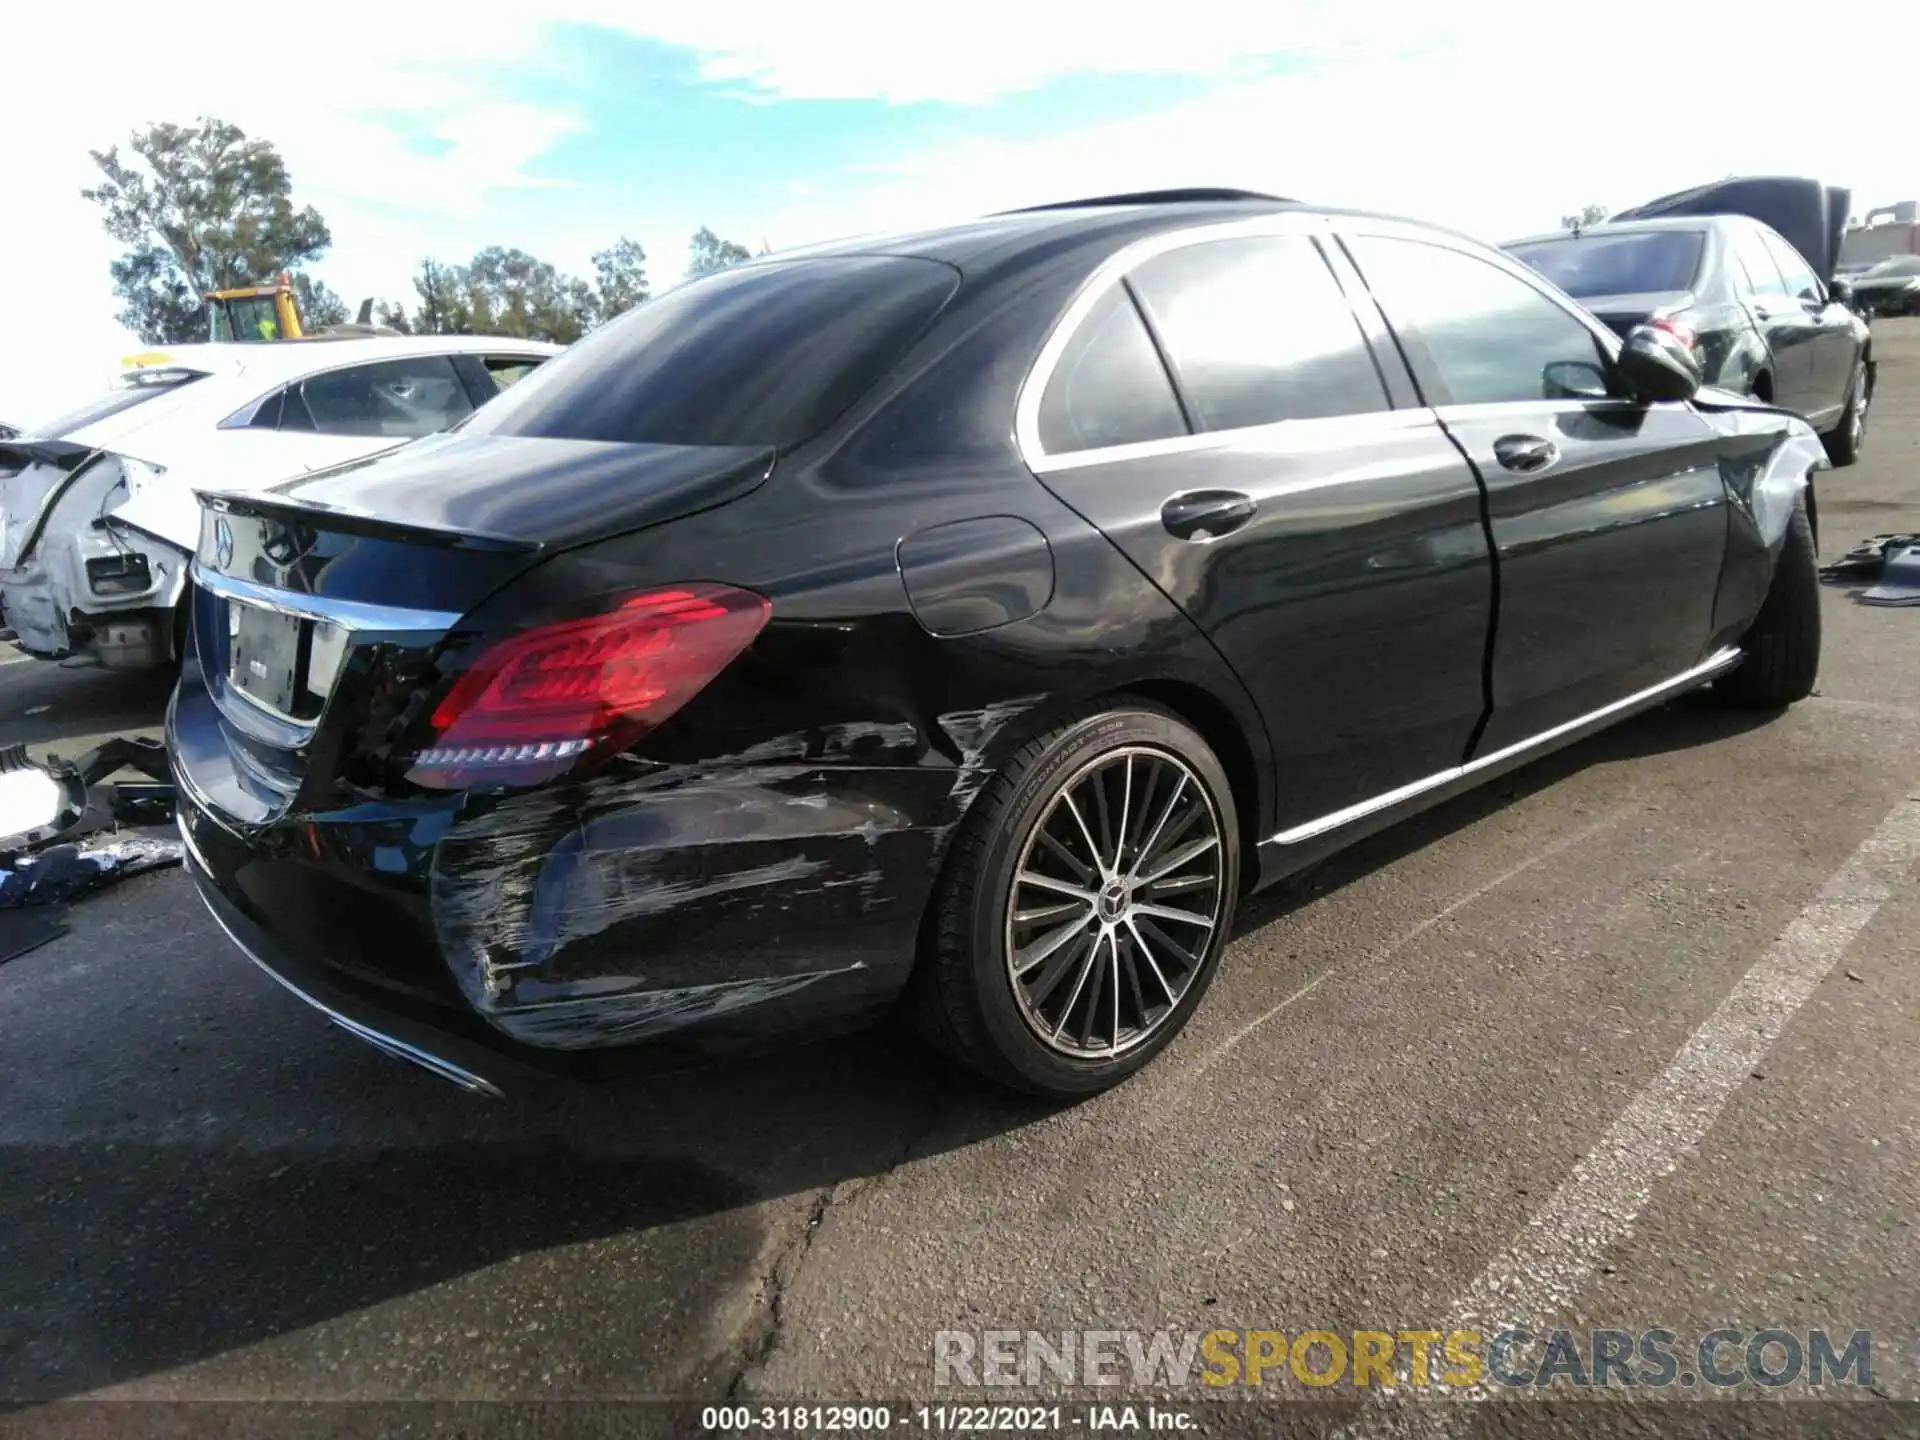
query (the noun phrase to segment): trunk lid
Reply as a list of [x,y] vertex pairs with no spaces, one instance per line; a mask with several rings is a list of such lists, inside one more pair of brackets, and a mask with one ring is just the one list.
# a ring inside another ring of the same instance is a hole
[[318,471],[245,496],[246,510],[358,533],[430,536],[558,550],[673,519],[734,500],[758,487],[770,473],[774,452],[768,447],[680,446],[534,438],[452,432]]
[[473,639],[462,620],[502,587],[565,549],[725,503],[758,487],[771,468],[771,450],[593,443],[450,434],[259,491],[203,494],[195,567],[194,658],[184,670],[170,729],[180,776],[207,807],[240,824],[266,824],[293,810],[323,809],[383,791],[395,773],[389,763],[420,723],[430,696]]

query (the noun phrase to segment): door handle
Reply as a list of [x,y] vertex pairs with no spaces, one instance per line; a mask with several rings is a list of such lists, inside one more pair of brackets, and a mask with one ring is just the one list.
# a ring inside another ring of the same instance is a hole
[[1753,312],[1756,318],[1762,321],[1767,321],[1773,318],[1772,312],[1763,306],[1755,305]]
[[1164,528],[1177,539],[1199,542],[1215,539],[1242,527],[1256,514],[1257,506],[1252,498],[1240,492],[1220,490],[1200,490],[1173,495],[1162,506],[1161,517]]
[[1527,473],[1543,470],[1556,462],[1559,457],[1558,447],[1553,441],[1540,437],[1528,435],[1510,435],[1498,439],[1493,446],[1495,458],[1503,467],[1516,472]]

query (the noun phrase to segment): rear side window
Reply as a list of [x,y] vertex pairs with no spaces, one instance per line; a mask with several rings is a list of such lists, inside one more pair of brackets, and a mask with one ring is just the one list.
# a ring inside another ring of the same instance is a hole
[[942,263],[910,257],[825,257],[745,266],[702,279],[647,302],[580,340],[480,410],[465,432],[564,439],[699,446],[791,446],[818,433],[855,401],[916,340],[958,287],[958,273]]
[[1313,241],[1303,237],[1250,237],[1185,246],[1146,261],[1128,277],[1163,346],[1199,429],[1214,431],[1385,410],[1390,403],[1355,316]]
[[419,356],[345,368],[311,377],[287,390],[278,428],[342,436],[416,438],[442,431],[472,412],[473,406],[452,362],[447,356]]
[[1798,299],[1817,302],[1821,299],[1820,285],[1811,267],[1789,243],[1772,230],[1761,230],[1760,234],[1762,242],[1777,264],[1788,294]]
[[1695,285],[1705,238],[1699,231],[1648,231],[1613,234],[1592,234],[1511,247],[1511,253],[1570,295],[1581,299],[1632,294],[1684,291]]
[[1167,375],[1139,313],[1124,287],[1112,284],[1072,334],[1050,378],[1039,409],[1038,427],[1041,446],[1050,456],[1187,435],[1188,431]]
[[1410,355],[1431,403],[1484,404],[1567,398],[1565,389],[1552,379],[1558,366],[1606,367],[1606,355],[1592,331],[1564,307],[1522,279],[1477,256],[1422,242],[1362,236],[1349,241],[1354,258]]

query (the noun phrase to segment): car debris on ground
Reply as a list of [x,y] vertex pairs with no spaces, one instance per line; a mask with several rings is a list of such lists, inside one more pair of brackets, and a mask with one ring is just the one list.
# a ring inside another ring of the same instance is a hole
[[1920,606],[1920,533],[1876,535],[1865,540],[1831,564],[1823,568],[1823,577],[1836,580],[1859,580],[1877,577],[1877,583],[1862,591],[1858,597],[1862,603],[1885,606]]
[[[31,759],[23,744],[0,749],[0,964],[65,934],[65,906],[129,877],[182,862],[183,847],[180,840],[142,830],[171,823],[175,790],[167,777],[164,747],[158,741],[121,738],[107,741],[73,762]],[[113,780],[107,778],[129,769],[144,778]]]

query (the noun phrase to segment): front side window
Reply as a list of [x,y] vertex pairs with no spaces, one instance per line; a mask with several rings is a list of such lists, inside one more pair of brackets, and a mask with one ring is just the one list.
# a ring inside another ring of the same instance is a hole
[[1777,264],[1788,294],[1800,300],[1818,303],[1823,299],[1819,283],[1811,267],[1789,243],[1772,231],[1764,230],[1760,232],[1762,242]]
[[1078,326],[1062,352],[1043,395],[1038,416],[1039,439],[1045,452],[1054,455],[1183,436],[1189,433],[1170,382],[1136,306],[1124,287],[1112,284]]
[[1424,359],[1422,381],[1430,403],[1485,404],[1568,398],[1564,377],[1571,368],[1589,374],[1606,368],[1606,356],[1593,332],[1573,314],[1525,281],[1476,256],[1419,241],[1363,236],[1349,242],[1354,258],[1400,338]]
[[282,430],[308,430],[331,435],[407,439],[441,432],[470,413],[474,408],[451,360],[445,356],[419,356],[355,366],[310,377],[288,390],[279,425]]
[[1312,239],[1261,235],[1184,246],[1144,262],[1128,278],[1160,340],[1199,430],[1215,431],[1386,410],[1390,402],[1351,307]]

